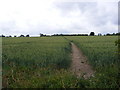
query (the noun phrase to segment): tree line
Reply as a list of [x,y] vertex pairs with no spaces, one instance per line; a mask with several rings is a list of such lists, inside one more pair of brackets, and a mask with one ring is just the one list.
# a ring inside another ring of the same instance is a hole
[[[19,36],[18,37],[26,37],[30,37],[29,33],[28,35],[24,36],[26,35],[21,35]],[[8,36],[2,35],[0,37],[13,37],[10,35]],[[17,37],[17,36],[15,34],[14,37]]]
[[[90,34],[54,34],[50,36],[118,36],[120,35],[120,31],[119,33],[114,33],[112,34],[108,33],[103,35],[100,33],[97,34],[99,35],[95,35],[95,33],[94,32],[90,32]],[[48,35],[40,33],[40,35],[39,33],[40,37],[46,37],[51,35]],[[30,37],[29,33],[28,35],[23,35],[17,36],[20,37]],[[12,37],[10,34],[9,36],[1,35],[0,37]],[[14,36],[13,37],[17,37],[16,35]]]

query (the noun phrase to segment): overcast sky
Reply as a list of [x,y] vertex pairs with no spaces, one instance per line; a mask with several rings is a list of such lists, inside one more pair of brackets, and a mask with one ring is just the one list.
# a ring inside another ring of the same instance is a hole
[[19,35],[24,34],[24,35],[28,34],[33,35],[39,35],[39,33],[48,34],[63,33],[71,33],[69,34],[76,33],[85,33],[89,34],[92,31],[96,33],[103,33],[101,34],[109,33],[118,32],[118,0],[108,0],[106,1],[104,0],[104,2],[100,0],[96,0],[89,2],[87,1],[89,0],[80,1],[82,0],[64,0],[60,1],[56,0],[0,0],[0,34],[9,35]]

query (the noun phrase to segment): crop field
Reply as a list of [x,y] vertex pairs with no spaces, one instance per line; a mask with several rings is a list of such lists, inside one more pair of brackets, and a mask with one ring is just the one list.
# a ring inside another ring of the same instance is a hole
[[104,37],[98,36],[90,36],[89,38],[87,37],[67,37],[67,38],[75,43],[78,47],[82,49],[83,53],[89,58],[91,64],[95,69],[100,70],[102,68],[106,69],[104,67],[113,65],[118,62],[118,57],[116,53],[117,49],[118,49],[115,45],[115,40],[119,39],[117,38],[119,37],[109,36],[102,36]]
[[[119,77],[118,72],[119,72],[118,68],[120,67],[118,63],[119,61],[118,62],[117,46],[115,46],[115,41],[119,38],[116,36],[63,36],[53,36],[49,37],[22,37],[6,38],[2,38],[2,58],[3,74],[2,79],[3,77],[3,87],[14,88],[118,88],[119,86]],[[72,54],[71,46],[71,42],[75,43],[83,52],[87,57],[91,66],[92,66],[95,72],[94,76],[88,79],[85,79],[82,77],[77,78],[75,75],[71,73],[69,69],[71,65],[72,61],[71,52]]]
[[83,53],[87,56],[90,63],[96,72],[96,78],[94,78],[95,82],[94,85],[97,85],[94,87],[108,87],[106,88],[115,87],[113,88],[117,87],[117,83],[119,86],[120,82],[120,79],[118,78],[120,78],[118,74],[119,70],[118,67],[119,69],[119,61],[117,52],[119,47],[115,46],[115,41],[119,38],[116,36],[90,36],[88,37],[65,37],[75,43],[78,47],[82,49]]

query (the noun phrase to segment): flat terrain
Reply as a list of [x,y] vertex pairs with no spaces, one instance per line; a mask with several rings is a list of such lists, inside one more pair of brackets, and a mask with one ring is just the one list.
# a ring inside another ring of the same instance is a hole
[[[3,87],[12,88],[114,88],[119,87],[119,78],[118,74],[120,66],[119,63],[117,50],[117,46],[115,46],[115,41],[119,38],[116,36],[53,36],[49,37],[20,37],[2,38],[2,67],[3,65],[2,71]],[[90,77],[93,76],[95,77]]]
[[77,46],[73,43],[71,43],[72,45],[72,61],[71,68],[70,68],[74,74],[78,77],[82,76],[86,79],[92,76],[94,72],[88,62],[87,58]]

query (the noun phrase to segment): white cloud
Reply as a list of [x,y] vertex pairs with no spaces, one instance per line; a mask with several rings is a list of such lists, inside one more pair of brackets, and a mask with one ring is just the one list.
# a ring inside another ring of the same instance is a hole
[[36,35],[40,33],[52,34],[55,33],[90,33],[90,31],[93,31],[97,33],[99,32],[103,33],[111,32],[109,33],[117,32],[117,18],[118,20],[117,14],[118,16],[117,9],[117,0],[112,0],[112,2],[98,2],[98,0],[95,2],[81,2],[70,0],[73,2],[63,1],[64,2],[53,0],[0,0],[0,33],[3,34],[9,35],[9,34],[13,35],[17,34],[15,35],[25,34]]

